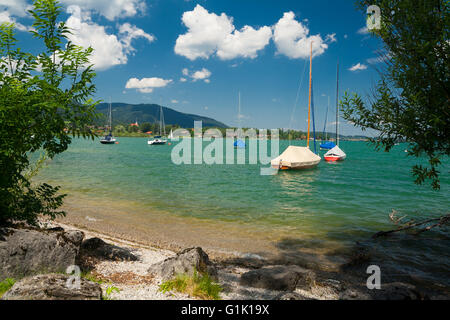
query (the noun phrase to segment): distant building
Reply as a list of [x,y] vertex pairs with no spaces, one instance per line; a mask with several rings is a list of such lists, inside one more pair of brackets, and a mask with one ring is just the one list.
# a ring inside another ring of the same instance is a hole
[[132,126],[139,127],[139,125],[137,120],[136,118],[136,122],[129,125]]

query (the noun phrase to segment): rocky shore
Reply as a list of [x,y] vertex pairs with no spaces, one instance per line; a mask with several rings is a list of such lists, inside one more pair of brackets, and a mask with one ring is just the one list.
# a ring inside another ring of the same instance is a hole
[[[98,299],[139,300],[175,300],[194,299],[187,294],[170,291],[164,292],[160,290],[161,283],[174,277],[178,274],[192,274],[196,272],[207,274],[223,288],[219,298],[226,300],[256,299],[261,300],[336,300],[340,299],[355,300],[449,299],[446,293],[424,291],[411,284],[401,283],[388,283],[383,285],[381,290],[368,290],[364,283],[345,274],[325,274],[317,270],[306,269],[297,265],[275,265],[254,258],[231,257],[213,260],[199,247],[187,248],[177,252],[127,241],[80,229],[60,223],[44,223],[40,229],[21,227],[4,228],[0,230],[0,282],[9,277],[17,281],[1,299],[81,299],[85,300]],[[66,272],[76,272],[78,267],[81,273],[79,278]],[[76,266],[68,270],[68,266]]]

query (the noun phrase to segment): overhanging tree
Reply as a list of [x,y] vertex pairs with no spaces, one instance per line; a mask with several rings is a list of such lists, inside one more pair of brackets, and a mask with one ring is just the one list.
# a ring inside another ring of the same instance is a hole
[[86,127],[96,118],[95,107],[96,103],[90,97],[95,91],[93,80],[95,74],[89,62],[92,48],[85,49],[70,42],[68,36],[71,32],[63,22],[58,21],[58,17],[61,12],[61,7],[56,0],[36,0],[30,12],[34,19],[32,34],[34,38],[42,42],[45,49],[38,56],[22,51],[17,45],[13,24],[4,23],[0,25],[0,164],[1,171],[0,180],[0,224],[14,220],[25,221],[35,225],[40,214],[54,218],[65,213],[59,209],[65,196],[58,194],[59,188],[47,184],[33,185],[27,175],[30,165],[30,154],[43,149],[49,159],[66,150],[73,136],[93,138],[94,134]]
[[384,54],[381,58],[387,61],[381,73],[381,78],[374,90],[374,94],[365,101],[360,95],[346,93],[341,102],[343,109],[343,117],[365,130],[369,128],[379,131],[379,136],[373,140],[378,148],[384,148],[388,153],[398,139],[410,142],[409,155],[417,157],[426,157],[428,162],[425,166],[418,163],[412,169],[416,184],[422,184],[429,179],[434,189],[440,189],[439,173],[438,169],[442,158],[450,154],[450,43],[449,36],[450,16],[450,5],[448,0],[366,0],[357,2],[357,6],[365,13],[369,6],[376,5],[381,9],[381,29],[375,29],[370,32],[382,40]]

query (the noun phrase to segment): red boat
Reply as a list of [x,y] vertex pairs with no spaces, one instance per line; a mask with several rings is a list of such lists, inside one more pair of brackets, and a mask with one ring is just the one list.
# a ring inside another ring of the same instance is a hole
[[339,147],[339,93],[339,63],[338,61],[337,70],[337,80],[336,101],[336,146],[327,152],[324,156],[325,161],[330,162],[335,162],[342,161],[346,159],[346,155]]
[[337,145],[336,147],[327,152],[324,156],[324,159],[329,162],[333,162],[342,161],[346,159],[346,155]]

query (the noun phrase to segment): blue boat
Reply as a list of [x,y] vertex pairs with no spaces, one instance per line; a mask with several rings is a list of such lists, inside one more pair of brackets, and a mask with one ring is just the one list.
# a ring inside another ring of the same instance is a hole
[[321,149],[324,150],[330,150],[334,148],[335,146],[336,148],[336,144],[332,142],[325,142],[327,143],[322,143],[320,146]]
[[324,140],[328,142],[325,142],[322,140],[322,144],[320,145],[320,149],[323,150],[330,150],[337,146],[336,145],[336,144],[332,142],[328,141],[328,133],[326,133],[327,124],[328,118],[328,114],[330,102],[329,97],[328,98],[328,107],[327,107],[325,120],[322,138],[323,139],[324,136],[326,136]]
[[238,149],[245,149],[246,147],[246,142],[240,139],[242,137],[241,118],[241,99],[240,92],[239,90],[238,97],[238,132],[237,139],[234,143],[234,147]]
[[239,139],[238,140],[234,142],[234,147],[236,148],[240,148],[238,149],[242,148],[242,149],[246,147],[246,146],[245,142]]

